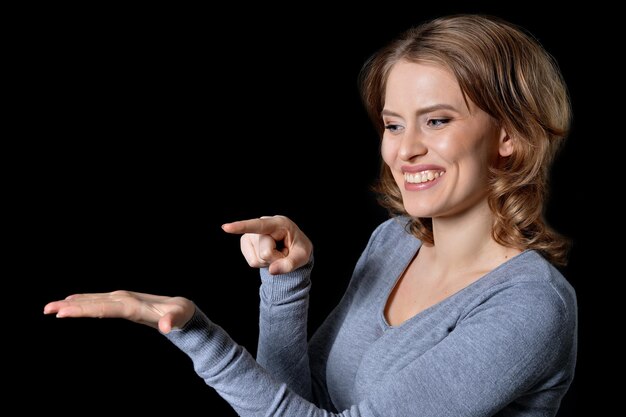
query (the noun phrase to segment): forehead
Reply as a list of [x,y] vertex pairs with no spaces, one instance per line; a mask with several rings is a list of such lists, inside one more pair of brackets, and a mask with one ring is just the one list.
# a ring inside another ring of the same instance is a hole
[[465,102],[462,91],[457,80],[450,70],[438,64],[410,62],[402,59],[391,67],[388,77],[385,90],[385,106],[394,104],[403,105],[418,105],[423,106],[443,102],[465,108]]

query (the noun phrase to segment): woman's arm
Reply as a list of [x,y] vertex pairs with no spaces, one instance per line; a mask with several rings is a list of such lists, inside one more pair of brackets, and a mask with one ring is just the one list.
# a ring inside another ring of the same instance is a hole
[[308,264],[287,274],[273,275],[264,267],[260,272],[262,282],[260,291],[259,336],[256,361],[271,373],[277,380],[285,382],[290,389],[305,398],[312,400],[311,381],[311,375],[309,365],[307,329],[309,297],[309,291],[311,287],[310,275],[313,264],[312,259]]
[[329,351],[350,307],[361,280],[362,271],[366,264],[370,251],[375,247],[381,230],[388,226],[387,222],[382,224],[372,233],[366,247],[357,263],[349,286],[341,300],[314,335],[310,342],[307,341],[307,327],[309,296],[311,285],[310,275],[313,265],[313,255],[307,264],[294,271],[278,275],[270,274],[268,268],[261,268],[260,273],[262,284],[260,290],[260,333],[256,360],[278,380],[286,383],[289,389],[323,408],[334,409],[326,384],[326,364]]
[[313,264],[312,253],[312,243],[293,221],[282,215],[241,221],[226,224],[222,227],[227,233],[241,234],[241,250],[249,265],[260,269],[261,280],[260,297],[259,338],[257,353],[257,362],[272,374],[277,380],[285,382],[290,389],[305,398],[312,400],[311,381],[307,351],[307,328],[309,291],[311,286],[310,275]]
[[[224,330],[212,322],[188,300],[121,291],[107,294],[80,295],[48,304],[44,311],[49,314],[56,313],[60,317],[120,317],[157,327],[177,346],[191,358],[196,372],[227,401],[242,417],[263,416],[286,417],[327,417],[332,416],[355,417],[435,417],[491,416],[515,399],[524,398],[533,391],[538,382],[556,378],[555,369],[566,368],[575,334],[575,311],[569,309],[549,286],[531,282],[505,287],[483,303],[467,313],[449,335],[431,349],[408,364],[396,374],[374,382],[371,391],[359,394],[360,399],[350,408],[339,413],[321,409],[293,391],[256,362],[246,350],[234,342]],[[536,398],[525,406],[529,407],[529,415],[554,415],[561,393],[554,388],[554,397],[539,405]],[[552,381],[555,387],[569,383],[564,375],[561,381]]]
[[[454,329],[439,343],[394,374],[379,380],[360,373],[359,378],[372,378],[371,388],[358,394],[353,406],[340,413],[335,412],[329,401],[321,401],[321,409],[291,388],[274,372],[258,364],[245,349],[235,343],[226,332],[207,318],[187,299],[175,297],[165,297],[120,291],[106,294],[81,295],[48,304],[44,311],[49,314],[57,312],[59,317],[114,317],[125,318],[157,328],[192,359],[196,372],[243,416],[294,416],[317,417],[340,416],[346,417],[381,416],[391,417],[426,416],[491,416],[514,400],[532,402],[520,406],[536,409],[526,415],[554,416],[562,390],[556,385],[550,402],[540,405],[531,393],[537,381],[557,378],[554,370],[567,368],[575,333],[576,315],[549,286],[526,282],[509,287],[504,287],[488,299],[465,314]],[[325,323],[324,337],[332,339],[355,295],[354,289],[357,282],[354,278],[339,306]],[[368,347],[374,355],[388,355],[391,348],[410,349],[410,346],[390,346],[381,343]],[[282,295],[296,294],[304,281],[294,280],[294,291],[285,291]],[[355,269],[355,276],[368,258],[367,248]],[[569,384],[566,373],[560,375],[562,387]],[[319,368],[317,378],[325,371]],[[373,237],[367,247],[372,246]]]
[[[537,383],[555,374],[554,370],[564,366],[571,345],[575,316],[564,308],[557,295],[546,286],[530,283],[506,288],[468,314],[446,338],[398,372],[372,384],[369,392],[361,393],[362,398],[351,407],[338,413],[322,409],[295,393],[256,362],[247,351],[233,342],[223,329],[212,323],[199,311],[183,329],[171,332],[166,336],[190,357],[199,376],[225,398],[241,416],[308,417],[465,417],[492,416],[516,399],[525,398]],[[553,397],[540,405],[535,397],[529,396],[527,416],[549,416],[555,414],[560,394],[556,389]]]

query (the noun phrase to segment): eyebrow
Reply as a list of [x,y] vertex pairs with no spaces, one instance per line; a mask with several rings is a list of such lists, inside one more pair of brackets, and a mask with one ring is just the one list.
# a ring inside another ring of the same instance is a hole
[[[448,104],[440,103],[442,104],[437,104],[425,107],[420,109],[416,112],[416,116],[420,116],[427,113],[443,109],[447,110],[451,110],[460,113],[454,106]],[[383,109],[381,113],[382,116],[391,116],[402,117],[401,115],[393,111],[387,109]]]

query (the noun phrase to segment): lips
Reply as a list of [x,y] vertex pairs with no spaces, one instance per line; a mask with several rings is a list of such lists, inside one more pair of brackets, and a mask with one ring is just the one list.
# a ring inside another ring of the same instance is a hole
[[405,189],[409,191],[416,191],[429,188],[436,183],[446,172],[444,168],[440,166],[429,164],[422,164],[411,166],[407,165],[400,168],[404,176]]
[[444,175],[445,171],[431,170],[422,171],[420,172],[412,173],[404,172],[404,178],[405,182],[413,184],[426,183],[424,182],[432,181],[438,178],[443,175]]
[[421,164],[417,165],[405,165],[400,168],[404,176],[405,181],[409,183],[416,184],[423,183],[428,181],[432,181],[440,177],[445,173],[445,169],[443,167],[431,164]]

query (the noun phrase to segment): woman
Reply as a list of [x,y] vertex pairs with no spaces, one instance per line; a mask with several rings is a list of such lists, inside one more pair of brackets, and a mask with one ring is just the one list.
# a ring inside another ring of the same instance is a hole
[[361,73],[362,96],[367,109],[382,136],[381,200],[394,216],[376,229],[358,262],[344,298],[307,343],[306,326],[313,244],[288,217],[276,216],[224,224],[225,232],[242,234],[241,249],[250,266],[261,268],[260,341],[256,361],[187,299],[120,291],[111,293],[74,295],[45,305],[44,313],[63,317],[120,317],[157,328],[193,360],[196,372],[243,416],[510,416],[554,416],[572,380],[575,366],[577,314],[575,292],[555,267],[565,263],[567,242],[544,223],[541,217],[549,166],[569,127],[570,111],[566,89],[555,63],[536,41],[511,24],[489,17],[468,15],[439,18],[410,30],[370,59]]

